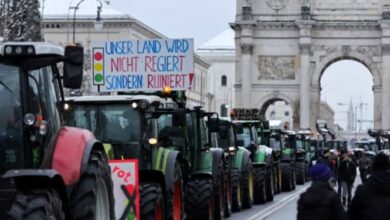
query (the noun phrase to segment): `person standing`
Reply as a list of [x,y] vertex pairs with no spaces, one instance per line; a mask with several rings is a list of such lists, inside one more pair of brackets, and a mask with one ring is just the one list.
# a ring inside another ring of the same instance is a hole
[[383,153],[379,153],[374,159],[372,166],[372,173],[365,183],[358,186],[353,199],[352,200],[348,210],[348,214],[351,220],[385,220],[389,219],[390,213],[390,161],[388,156]]
[[342,197],[342,201],[343,205],[346,205],[348,198],[348,204],[350,204],[352,197],[352,189],[356,176],[356,164],[353,162],[351,157],[349,153],[344,153],[342,157],[343,157],[338,170],[338,176],[339,184],[341,184],[341,193],[337,196]]
[[347,215],[342,206],[336,192],[333,189],[333,177],[332,173],[330,169],[327,165],[322,163],[318,163],[313,166],[310,170],[310,174],[312,181],[312,185],[308,188],[306,192],[302,193],[298,201],[298,208],[297,219],[300,220],[347,220]]

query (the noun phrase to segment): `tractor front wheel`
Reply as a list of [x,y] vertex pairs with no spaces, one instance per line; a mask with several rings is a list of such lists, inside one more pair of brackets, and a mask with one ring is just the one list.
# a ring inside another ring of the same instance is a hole
[[16,220],[23,219],[30,220],[45,219],[49,219],[64,220],[65,216],[63,210],[62,201],[59,196],[58,192],[54,190],[44,189],[38,189],[34,190],[18,192],[14,200],[8,213],[8,220]]
[[214,220],[214,200],[212,182],[211,178],[195,178],[191,180],[187,183],[186,199],[187,215],[187,219],[192,220],[199,220],[197,219],[206,220]]
[[305,163],[304,161],[301,162],[297,162],[296,165],[296,180],[297,178],[296,182],[297,184],[302,185],[305,183],[306,176],[305,173],[306,175],[305,168],[306,170]]
[[252,165],[253,164],[249,161],[248,161],[245,169],[243,172],[242,184],[243,188],[243,202],[242,207],[245,208],[251,208],[253,203],[254,193],[254,173]]
[[232,210],[235,211],[240,211],[242,208],[242,202],[243,194],[241,182],[242,175],[240,171],[236,169],[235,168],[232,172]]
[[141,215],[141,219],[150,220],[163,220],[164,218],[164,202],[162,190],[159,184],[153,183],[143,183],[145,184],[141,184],[140,189],[141,211],[140,209]]
[[266,196],[266,169],[265,167],[263,168],[255,168],[254,171],[255,174],[253,175],[255,176],[254,180],[254,203],[257,204],[263,204],[267,201]]
[[71,219],[78,220],[106,220],[108,219],[115,220],[114,206],[113,187],[110,169],[106,156],[103,152],[93,149],[90,156],[87,166],[84,172],[82,173],[79,181],[72,190],[70,198],[71,206]]
[[272,168],[267,168],[266,177],[266,200],[269,201],[273,201],[274,199],[275,190],[274,187],[274,177],[273,168],[271,167]]

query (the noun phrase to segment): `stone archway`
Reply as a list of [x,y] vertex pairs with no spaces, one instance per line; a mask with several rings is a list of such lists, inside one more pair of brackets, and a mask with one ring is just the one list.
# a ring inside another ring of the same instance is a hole
[[381,128],[382,108],[381,110],[382,97],[382,93],[380,89],[381,87],[382,77],[378,68],[379,63],[372,60],[372,57],[379,56],[381,47],[370,46],[372,47],[365,47],[349,48],[349,46],[344,46],[337,50],[337,49],[333,52],[326,55],[321,58],[319,63],[315,67],[311,76],[311,91],[312,109],[311,116],[312,122],[319,118],[319,111],[321,91],[321,86],[320,82],[324,72],[328,67],[337,62],[343,60],[353,60],[358,62],[367,68],[371,74],[373,79],[374,105],[376,107],[376,111],[374,111],[374,128]]
[[294,101],[292,98],[287,95],[281,94],[276,95],[274,94],[269,94],[269,95],[263,98],[255,107],[259,109],[260,109],[260,116],[262,119],[266,119],[266,112],[271,105],[279,101],[283,101],[284,102],[291,107],[292,119],[293,129],[298,129],[300,128],[299,123],[299,102],[298,100]]
[[261,1],[255,1],[237,0],[237,12],[236,21],[230,25],[236,32],[235,40],[236,44],[236,76],[235,93],[237,107],[250,108],[265,96],[278,92],[291,95],[295,100],[299,100],[299,114],[300,128],[308,128],[315,129],[315,123],[317,115],[320,86],[319,80],[325,68],[340,59],[353,59],[363,64],[371,71],[374,81],[374,100],[375,124],[376,128],[390,129],[390,83],[390,7],[381,1],[373,0],[360,1],[357,9],[355,0],[338,0],[338,5],[331,1],[316,0],[304,1],[293,0],[287,1],[277,1],[280,7],[276,7],[273,0]]

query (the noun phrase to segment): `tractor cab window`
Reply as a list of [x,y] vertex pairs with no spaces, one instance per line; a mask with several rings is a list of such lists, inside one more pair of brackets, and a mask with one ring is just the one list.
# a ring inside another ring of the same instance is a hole
[[1,102],[0,109],[1,112],[0,117],[0,173],[1,173],[10,168],[19,168],[23,166],[23,132],[21,97],[19,68],[18,67],[0,63],[0,98]]
[[245,147],[250,145],[251,141],[251,132],[249,127],[243,127],[242,132],[243,133],[237,133],[237,140],[242,143]]
[[183,130],[181,126],[174,126],[172,118],[173,118],[171,114],[164,114],[166,115],[161,115],[158,119],[158,133],[159,143],[160,143],[165,147],[172,147],[176,148],[181,147],[181,148],[185,147],[185,137],[183,134]]
[[305,145],[304,141],[300,140],[297,140],[296,143],[296,149],[305,149],[304,143]]
[[100,133],[101,139],[105,142],[113,143],[118,142],[125,144],[138,144],[141,137],[141,130],[140,113],[137,111],[124,105],[110,106],[112,105],[104,105],[100,107],[100,111],[98,116],[100,124]]
[[279,150],[281,149],[280,139],[279,141],[277,138],[271,137],[269,140],[270,145],[272,149]]

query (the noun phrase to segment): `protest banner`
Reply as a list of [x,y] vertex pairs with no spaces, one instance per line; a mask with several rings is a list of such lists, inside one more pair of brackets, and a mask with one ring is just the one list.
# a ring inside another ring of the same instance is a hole
[[136,220],[140,220],[140,202],[139,187],[138,164],[138,160],[132,159],[127,160],[110,160],[109,164],[111,168],[111,175],[113,182],[113,189],[115,201],[115,213],[116,219]]
[[92,79],[93,90],[103,92],[116,92],[121,91],[125,92],[132,91],[161,91],[165,86],[169,86],[173,90],[188,90],[194,81],[194,68],[193,39],[146,39],[144,40],[127,40],[115,41],[95,42],[91,43]]

